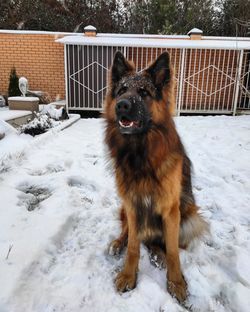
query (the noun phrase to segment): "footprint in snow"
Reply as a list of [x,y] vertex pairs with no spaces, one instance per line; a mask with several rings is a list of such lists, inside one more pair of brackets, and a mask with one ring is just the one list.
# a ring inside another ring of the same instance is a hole
[[52,193],[48,188],[39,186],[37,185],[28,185],[25,184],[21,185],[18,186],[17,189],[22,192],[19,196],[19,200],[18,204],[19,206],[23,206],[24,205],[28,211],[32,211],[39,208],[40,203],[50,197]]
[[40,176],[55,173],[66,171],[64,170],[66,169],[62,166],[57,164],[48,164],[45,168],[34,170],[29,172],[29,175],[34,176]]
[[80,176],[70,176],[72,177],[68,177],[67,182],[68,186],[72,187],[83,188],[89,191],[96,191],[96,186],[89,181],[88,181],[84,179]]

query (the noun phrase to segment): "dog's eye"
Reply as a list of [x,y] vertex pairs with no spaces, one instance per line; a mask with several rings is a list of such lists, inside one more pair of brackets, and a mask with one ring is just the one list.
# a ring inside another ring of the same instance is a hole
[[122,87],[118,90],[117,95],[120,96],[126,92],[128,88],[124,86]]
[[141,97],[145,97],[150,95],[148,91],[146,89],[142,88],[140,88],[139,91],[138,91]]

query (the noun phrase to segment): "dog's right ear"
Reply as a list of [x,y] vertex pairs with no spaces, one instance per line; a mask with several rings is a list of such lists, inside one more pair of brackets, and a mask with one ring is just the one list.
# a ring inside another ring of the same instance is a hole
[[126,60],[123,54],[119,51],[117,51],[114,57],[114,58],[111,70],[111,78],[113,83],[116,83],[121,80],[122,77],[134,71],[134,67]]

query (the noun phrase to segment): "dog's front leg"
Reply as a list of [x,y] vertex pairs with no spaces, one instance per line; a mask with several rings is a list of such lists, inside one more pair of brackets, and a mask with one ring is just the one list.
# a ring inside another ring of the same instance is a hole
[[167,280],[167,288],[171,295],[175,297],[181,302],[185,300],[187,295],[186,292],[186,283],[182,275],[181,268],[180,269],[179,250],[178,242],[179,240],[179,230],[180,218],[179,203],[173,205],[171,209],[167,215],[163,217],[164,232],[166,245]]
[[126,213],[125,209],[122,205],[120,212],[120,217],[122,230],[118,238],[112,241],[109,246],[109,254],[112,255],[118,255],[122,252],[123,248],[127,245],[128,235],[128,225]]
[[132,289],[135,287],[140,253],[140,244],[137,233],[136,217],[135,212],[132,208],[128,208],[126,212],[128,225],[128,240],[127,251],[124,268],[117,276],[115,281],[116,287],[119,292],[124,292]]

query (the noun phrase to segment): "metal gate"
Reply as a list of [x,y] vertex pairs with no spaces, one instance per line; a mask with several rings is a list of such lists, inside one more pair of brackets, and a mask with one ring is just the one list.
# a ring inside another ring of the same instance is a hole
[[151,63],[164,51],[168,51],[170,55],[172,63],[175,69],[176,89],[176,110],[178,114],[183,113],[227,113],[231,114],[236,112],[236,108],[248,109],[250,107],[249,94],[250,77],[249,70],[250,62],[249,55],[249,51],[227,49],[169,48],[117,46],[73,45],[66,44],[65,49],[66,89],[68,108],[71,110],[94,110],[101,111],[103,107],[103,103],[107,86],[108,69],[110,68],[115,52],[119,49],[130,60],[134,62],[137,72],[144,70]]
[[240,51],[236,50],[206,49],[170,48],[151,48],[127,47],[127,57],[134,62],[137,71],[139,72],[143,70],[164,51],[168,51],[175,70],[176,88],[176,108],[177,114],[184,113],[233,113],[235,109],[237,93],[237,65],[240,60]]
[[112,63],[115,51],[119,50],[124,53],[124,47],[102,46],[67,45],[65,47],[66,89],[66,93],[68,108],[72,110],[95,110],[99,111],[102,110],[103,101],[105,96],[107,85],[107,80],[108,70]]
[[245,50],[247,51],[242,52],[242,57],[240,70],[239,77],[239,96],[237,109],[242,110],[250,110],[250,50]]
[[128,47],[126,51],[126,57],[134,63],[137,72],[141,72],[145,69],[161,54],[165,51],[168,51],[172,64],[174,65],[175,73],[176,87],[175,85],[176,103],[176,107],[178,107],[179,99],[180,76],[181,70],[181,65],[182,51],[181,49],[173,48],[169,49],[165,48],[152,48],[132,47]]

